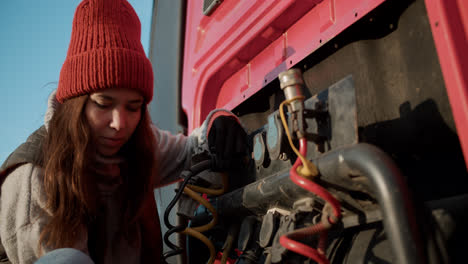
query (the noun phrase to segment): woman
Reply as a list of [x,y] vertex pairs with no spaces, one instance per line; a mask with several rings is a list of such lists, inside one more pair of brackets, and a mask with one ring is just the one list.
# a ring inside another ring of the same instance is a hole
[[[199,130],[189,137],[181,135],[174,136],[153,126],[148,115],[147,106],[153,95],[153,74],[150,62],[145,56],[140,40],[140,22],[134,10],[126,0],[84,0],[77,8],[74,16],[71,40],[66,59],[61,70],[57,91],[50,96],[45,126],[37,131],[9,157],[0,170],[2,185],[0,201],[0,236],[7,258],[14,263],[32,263],[48,252],[61,255],[52,249],[74,248],[89,256],[97,263],[160,263],[162,249],[161,234],[153,193],[153,187],[176,180],[181,171],[187,168],[194,150],[208,149],[207,142],[222,167],[229,167],[245,153],[246,147],[245,133],[231,113],[220,110],[212,112]],[[228,130],[233,137],[219,136]]]

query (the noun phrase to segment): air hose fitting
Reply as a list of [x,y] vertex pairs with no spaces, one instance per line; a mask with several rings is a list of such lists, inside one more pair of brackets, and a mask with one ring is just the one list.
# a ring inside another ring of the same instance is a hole
[[[332,208],[333,213],[332,217],[326,216],[323,221],[316,225],[302,229],[296,230],[284,235],[280,239],[280,244],[289,250],[312,259],[321,264],[329,264],[325,254],[328,229],[341,218],[340,202],[334,197],[324,188],[313,181],[313,176],[317,176],[319,173],[316,166],[307,159],[307,146],[306,131],[304,113],[304,97],[301,91],[303,84],[302,75],[299,69],[291,69],[280,74],[279,73],[280,85],[287,99],[280,104],[280,114],[283,125],[291,147],[298,157],[290,171],[290,177],[293,182],[299,186],[309,191],[322,199],[326,202],[326,207]],[[284,112],[284,105],[287,105],[290,113],[290,119],[292,126],[292,131],[296,133],[300,146],[299,151],[293,144]],[[308,246],[296,240],[297,239],[304,236],[317,235],[320,237],[319,244],[317,249]]]

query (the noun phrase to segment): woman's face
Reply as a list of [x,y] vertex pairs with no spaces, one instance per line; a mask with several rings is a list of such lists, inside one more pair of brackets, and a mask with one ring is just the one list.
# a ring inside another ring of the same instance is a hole
[[143,96],[136,91],[124,88],[111,88],[93,93],[90,95],[85,107],[85,114],[91,129],[93,142],[96,146],[98,153],[105,156],[110,156],[116,154],[120,149],[129,139],[135,130],[141,118],[141,110],[144,103]]

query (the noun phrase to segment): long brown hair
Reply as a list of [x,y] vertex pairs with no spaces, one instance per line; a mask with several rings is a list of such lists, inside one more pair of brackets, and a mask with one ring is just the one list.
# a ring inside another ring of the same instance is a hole
[[[84,95],[66,101],[57,108],[49,124],[48,133],[44,146],[44,189],[47,196],[47,209],[51,215],[50,221],[45,225],[40,237],[39,249],[42,245],[50,249],[74,246],[80,236],[81,232],[86,231],[90,224],[97,214],[97,204],[96,185],[91,169],[96,153],[92,143],[92,135],[84,111],[89,95]],[[135,223],[140,215],[144,199],[151,195],[154,185],[153,180],[156,166],[154,157],[155,139],[146,105],[143,103],[140,121],[132,136],[119,153],[125,158],[126,169],[123,173],[124,184],[127,204],[123,205],[125,214],[124,222],[127,227]]]

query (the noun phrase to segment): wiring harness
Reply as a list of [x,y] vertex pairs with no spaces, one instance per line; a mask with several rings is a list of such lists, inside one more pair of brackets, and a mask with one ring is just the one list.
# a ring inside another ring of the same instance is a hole
[[[168,238],[175,232],[191,236],[198,239],[206,245],[210,252],[210,257],[207,263],[210,264],[214,262],[216,255],[215,248],[212,242],[204,235],[201,233],[207,231],[214,227],[217,223],[218,215],[214,207],[204,198],[199,193],[203,193],[209,195],[220,195],[226,192],[228,180],[227,175],[223,173],[222,176],[223,186],[219,189],[211,189],[188,184],[191,178],[199,173],[212,167],[212,160],[208,160],[197,163],[188,170],[183,172],[185,178],[175,196],[166,209],[164,215],[164,222],[168,229],[164,236],[164,241],[168,247],[173,250],[163,254],[164,261],[170,257],[183,253],[183,249],[172,243]],[[188,227],[184,225],[174,226],[169,222],[169,216],[170,212],[180,198],[183,193],[184,193],[208,209],[212,216],[212,220],[206,225],[194,227]]]

